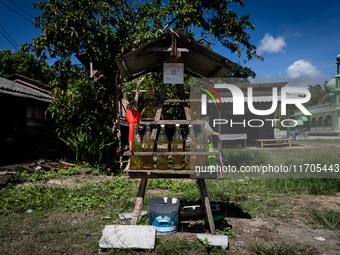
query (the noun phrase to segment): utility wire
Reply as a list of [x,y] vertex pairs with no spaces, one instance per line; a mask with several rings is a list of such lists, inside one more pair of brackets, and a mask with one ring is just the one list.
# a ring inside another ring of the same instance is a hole
[[20,50],[8,39],[10,38],[6,38],[8,37],[0,30],[0,32],[12,46],[17,49],[18,52]]
[[5,29],[2,25],[0,25],[0,29],[1,27],[2,29],[7,35],[10,39],[16,46],[17,50],[19,48],[18,44],[16,42]]
[[0,0],[0,3],[4,5],[11,10],[20,16],[25,19],[29,22],[34,25],[34,23],[30,20],[15,10]]
[[11,0],[7,0],[10,2],[22,11],[33,19],[35,18],[29,13],[19,6],[14,2]]
[[11,41],[15,44],[17,49],[19,48],[19,46],[16,42],[10,35],[11,34],[7,33],[6,29],[2,26],[0,24],[0,28],[1,26],[2,30],[4,30],[4,31]]

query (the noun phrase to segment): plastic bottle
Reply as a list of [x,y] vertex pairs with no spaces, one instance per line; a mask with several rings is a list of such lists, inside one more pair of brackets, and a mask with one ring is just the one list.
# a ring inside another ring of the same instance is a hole
[[[188,152],[195,152],[197,149],[197,144],[194,132],[193,125],[189,125],[189,132],[185,141],[185,151]],[[185,155],[185,170],[189,170],[192,168],[196,165],[196,156],[194,155]]]
[[[134,134],[134,136],[132,148],[132,152],[141,152],[141,148],[142,144],[141,138],[138,132],[138,127],[139,126],[135,125]],[[130,159],[130,169],[134,170],[141,169],[142,169],[142,167],[141,156],[133,155],[132,155]]]
[[[200,132],[197,141],[197,151],[200,152],[208,152],[208,143],[205,132],[204,125],[200,125]],[[208,156],[206,155],[201,155],[197,156],[197,165],[201,167],[207,166],[208,160]]]
[[[154,118],[155,116],[155,101],[145,101],[144,106],[145,109],[143,115],[144,118]],[[148,84],[148,89],[145,96],[145,99],[154,100],[155,98],[155,94],[154,92],[151,84]]]
[[[168,152],[168,141],[167,137],[165,133],[165,125],[161,125],[161,129],[157,142],[157,152]],[[168,155],[157,155],[157,169],[162,170],[168,169]]]
[[[181,133],[179,128],[180,126],[180,124],[176,124],[176,128],[175,133],[172,139],[172,152],[183,152],[183,142],[181,138]],[[173,156],[172,157],[172,165],[173,169],[178,170],[183,169],[183,155],[175,155]]]
[[[145,134],[143,138],[142,145],[142,152],[154,152],[154,141],[151,136],[150,125],[151,124],[146,124],[146,130]],[[145,156],[142,156],[142,168],[145,169],[152,169],[154,168],[153,161],[153,155],[149,155]]]

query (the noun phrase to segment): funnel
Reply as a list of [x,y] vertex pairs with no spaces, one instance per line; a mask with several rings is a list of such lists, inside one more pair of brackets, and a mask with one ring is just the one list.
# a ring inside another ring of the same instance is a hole
[[214,135],[219,136],[219,133],[213,131],[213,130],[207,121],[205,124],[204,130],[205,128],[205,133],[207,137],[211,135]]
[[129,140],[128,138],[129,144],[129,151],[133,150],[132,149],[133,138],[134,132],[134,126],[138,124],[142,116],[141,113],[135,110],[130,110],[126,112],[125,117],[127,121],[129,124]]

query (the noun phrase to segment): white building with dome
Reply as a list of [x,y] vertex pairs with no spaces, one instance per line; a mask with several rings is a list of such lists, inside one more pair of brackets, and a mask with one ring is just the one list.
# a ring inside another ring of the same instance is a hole
[[337,72],[336,76],[329,81],[326,85],[330,92],[327,96],[330,98],[329,103],[312,106],[307,108],[313,116],[303,116],[301,112],[295,114],[295,116],[298,120],[308,124],[309,128],[309,135],[327,135],[340,136],[340,54],[336,57],[337,63]]

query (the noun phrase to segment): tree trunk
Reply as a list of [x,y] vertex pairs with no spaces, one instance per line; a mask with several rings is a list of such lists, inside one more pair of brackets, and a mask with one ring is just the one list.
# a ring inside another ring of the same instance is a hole
[[116,142],[116,144],[113,157],[115,162],[116,163],[120,162],[120,166],[122,164],[121,155],[120,157],[122,150],[121,133],[120,124],[120,103],[119,105],[120,97],[120,90],[119,75],[117,72],[114,78],[113,91],[115,95],[113,101],[113,125],[112,132],[114,139]]

